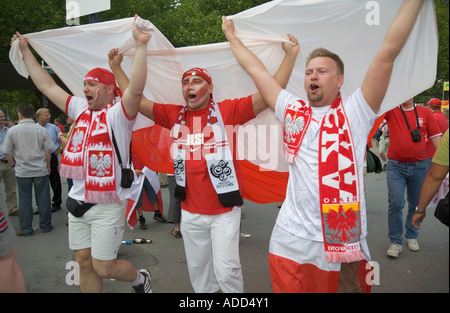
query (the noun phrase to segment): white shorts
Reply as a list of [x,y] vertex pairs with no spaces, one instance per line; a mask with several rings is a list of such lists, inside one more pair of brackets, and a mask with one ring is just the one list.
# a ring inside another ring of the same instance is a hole
[[99,260],[113,260],[117,258],[117,254],[122,241],[124,231],[126,204],[126,199],[119,202],[104,204],[97,204],[90,208],[82,217],[78,218],[69,213],[69,247],[73,250],[78,250],[90,248],[92,257]]
[[191,283],[195,292],[200,293],[210,293],[220,291],[227,293],[234,292],[243,293],[243,280],[239,254],[239,248],[241,209],[240,207],[234,207],[232,211],[226,213],[215,215],[193,214],[182,209],[181,228],[185,249],[187,262]]

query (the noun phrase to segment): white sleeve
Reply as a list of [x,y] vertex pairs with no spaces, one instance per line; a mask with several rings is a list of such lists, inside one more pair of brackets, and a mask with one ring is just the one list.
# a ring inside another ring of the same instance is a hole
[[283,122],[283,117],[285,109],[286,106],[290,103],[297,100],[300,100],[300,98],[289,92],[283,89],[279,94],[276,102],[275,111],[275,116],[279,121]]
[[368,136],[376,120],[381,114],[375,114],[370,107],[363,96],[362,92],[360,88],[359,88],[349,96],[344,102],[344,106],[347,117],[348,117],[350,126],[352,131],[352,135],[367,139]]
[[84,99],[79,97],[71,96],[71,98],[68,105],[67,111],[68,116],[74,120],[74,121],[78,118],[81,113],[85,111],[88,107],[88,102]]

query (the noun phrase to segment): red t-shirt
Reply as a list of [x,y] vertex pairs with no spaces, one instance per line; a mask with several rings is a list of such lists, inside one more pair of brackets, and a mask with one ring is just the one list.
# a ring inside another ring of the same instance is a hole
[[[444,134],[449,127],[449,124],[447,119],[444,114],[440,111],[435,111],[431,113],[437,124],[442,134]],[[436,149],[430,140],[428,140],[427,145],[428,157],[431,158],[433,157]]]
[[[415,162],[424,160],[428,157],[427,150],[427,141],[426,136],[429,138],[442,134],[429,109],[416,105],[418,115],[421,138],[421,142],[414,142],[412,139],[411,133],[407,126],[407,125],[399,106],[386,113],[385,118],[388,124],[389,134],[389,139],[388,158],[394,159],[401,162]],[[408,110],[403,109],[411,130],[417,129],[416,115],[413,108]]]
[[[197,111],[193,111],[189,110],[186,125],[189,128],[190,136],[189,140],[190,144],[186,156],[186,196],[185,200],[181,202],[182,209],[194,213],[210,215],[225,213],[233,209],[223,207],[219,201],[217,194],[212,184],[209,176],[206,162],[202,156],[203,144],[208,142],[212,138],[213,134],[209,129],[205,129],[209,112],[208,108]],[[230,133],[227,125],[234,126],[243,124],[255,117],[253,110],[252,99],[252,95],[244,98],[230,100],[226,100],[218,104],[221,115],[226,129],[237,177],[241,196],[243,193],[243,185],[242,174],[239,162],[236,159],[237,153],[235,132]],[[154,122],[166,128],[172,129],[179,116],[179,112],[184,106],[176,105],[155,103],[153,108]],[[201,117],[201,126],[196,124],[193,127],[194,117],[196,122]],[[187,134],[183,134],[181,138],[186,140]]]

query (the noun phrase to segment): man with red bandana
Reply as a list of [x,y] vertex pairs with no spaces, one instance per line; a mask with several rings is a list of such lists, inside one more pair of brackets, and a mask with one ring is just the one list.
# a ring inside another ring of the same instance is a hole
[[[134,292],[151,292],[150,273],[146,270],[137,270],[127,261],[117,259],[117,253],[121,243],[124,230],[126,202],[130,195],[129,189],[121,186],[121,167],[116,157],[119,152],[124,165],[128,164],[129,150],[133,126],[138,112],[146,76],[146,46],[151,36],[137,28],[137,15],[132,30],[136,48],[129,87],[122,96],[116,84],[114,75],[106,69],[96,68],[87,73],[84,82],[84,90],[85,98],[78,98],[70,95],[60,88],[40,65],[32,53],[25,38],[18,33],[13,36],[11,43],[18,39],[24,62],[33,81],[39,90],[70,117],[75,120],[71,133],[62,157],[60,169],[61,175],[73,179],[73,185],[68,196],[67,207],[69,211],[69,244],[71,249],[75,251],[75,256],[80,272],[80,288],[82,292],[101,292],[103,288],[103,278],[132,282]],[[120,151],[115,151],[112,140],[114,136]],[[80,212],[81,205],[89,210]]]
[[[181,225],[191,283],[195,292],[243,292],[244,288],[239,253],[239,241],[243,183],[240,165],[236,158],[237,154],[235,145],[229,146],[229,140],[233,134],[226,133],[224,125],[241,125],[252,119],[267,107],[259,93],[238,99],[226,100],[216,104],[213,98],[213,83],[208,71],[202,68],[193,68],[183,73],[181,82],[185,105],[176,105],[156,103],[143,97],[140,112],[165,128],[172,129],[174,166],[176,185],[175,195],[181,202],[182,214]],[[299,49],[297,40],[290,36],[291,43],[283,43],[285,57],[278,71],[274,76],[281,85],[286,86],[293,68]],[[110,51],[109,57],[115,65],[111,66],[122,91],[127,87],[127,79],[120,66],[121,57],[116,49]]]

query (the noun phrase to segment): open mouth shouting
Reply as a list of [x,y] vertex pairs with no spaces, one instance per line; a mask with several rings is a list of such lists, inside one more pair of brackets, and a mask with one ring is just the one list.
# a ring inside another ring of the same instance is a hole
[[310,87],[310,91],[312,92],[316,92],[319,88],[319,86],[315,84],[311,84]]

